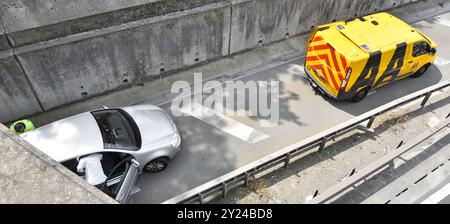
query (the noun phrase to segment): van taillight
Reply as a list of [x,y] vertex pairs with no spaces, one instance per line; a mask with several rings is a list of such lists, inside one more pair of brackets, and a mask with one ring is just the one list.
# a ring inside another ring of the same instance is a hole
[[341,88],[339,89],[344,90],[345,90],[347,86],[350,76],[352,72],[352,69],[350,68],[348,68],[347,73],[345,79],[342,81]]

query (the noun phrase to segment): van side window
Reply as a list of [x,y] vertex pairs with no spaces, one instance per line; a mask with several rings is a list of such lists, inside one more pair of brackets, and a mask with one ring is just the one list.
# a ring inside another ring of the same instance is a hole
[[412,56],[417,57],[428,53],[429,45],[425,42],[421,41],[414,44]]

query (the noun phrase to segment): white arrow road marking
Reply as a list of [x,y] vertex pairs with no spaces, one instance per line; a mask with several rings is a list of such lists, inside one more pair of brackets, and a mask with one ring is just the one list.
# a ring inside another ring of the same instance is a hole
[[254,144],[270,137],[270,136],[262,132],[228,117],[209,108],[203,106],[197,103],[193,103],[183,107],[180,111],[185,114],[189,115],[198,119],[233,136],[238,138],[250,144]]

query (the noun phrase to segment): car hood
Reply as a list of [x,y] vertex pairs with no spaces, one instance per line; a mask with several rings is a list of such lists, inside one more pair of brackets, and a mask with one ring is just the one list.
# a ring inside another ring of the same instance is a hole
[[138,127],[141,135],[142,142],[142,146],[158,144],[158,140],[162,140],[166,137],[178,132],[175,126],[167,113],[158,107],[154,106],[136,106],[130,107],[123,108],[133,119]]
[[101,151],[103,148],[103,140],[97,122],[91,113],[87,112],[61,120],[52,123],[21,135],[25,140],[52,158],[59,162],[63,162],[81,156]]

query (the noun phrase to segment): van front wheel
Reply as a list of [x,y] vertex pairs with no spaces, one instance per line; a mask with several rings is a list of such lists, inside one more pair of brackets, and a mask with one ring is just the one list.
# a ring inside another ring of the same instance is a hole
[[428,64],[424,66],[411,76],[413,78],[417,78],[421,77],[425,72],[426,74],[426,72],[430,66],[430,64]]
[[354,103],[360,102],[361,101],[367,96],[369,92],[369,88],[365,88],[361,90],[357,93],[356,94],[352,99],[351,101]]

